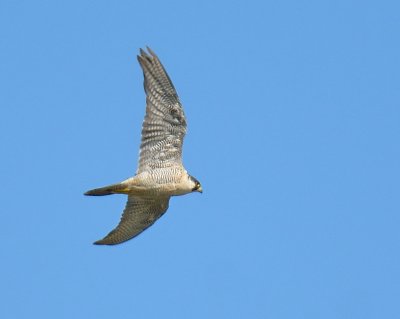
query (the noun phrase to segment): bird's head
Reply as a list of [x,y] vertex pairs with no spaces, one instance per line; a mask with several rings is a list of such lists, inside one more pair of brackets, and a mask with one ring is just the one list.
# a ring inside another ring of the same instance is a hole
[[196,192],[195,191],[202,193],[202,187],[200,183],[197,179],[192,176],[189,175],[189,179],[192,185],[192,192]]

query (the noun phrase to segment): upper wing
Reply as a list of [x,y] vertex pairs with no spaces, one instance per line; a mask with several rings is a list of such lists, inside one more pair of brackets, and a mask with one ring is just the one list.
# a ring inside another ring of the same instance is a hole
[[147,48],[149,54],[141,49],[138,56],[138,60],[143,70],[144,76],[144,88],[147,95],[146,100],[146,113],[142,128],[142,134],[139,159],[139,163],[137,173],[150,169],[167,167],[182,163],[182,147],[183,141],[186,131],[186,121],[183,109],[178,96],[170,79],[164,68],[158,58],[151,49]]
[[160,198],[140,198],[129,195],[127,204],[122,215],[121,220],[117,227],[113,230],[104,238],[93,243],[99,245],[113,245],[122,243],[136,236],[152,225],[153,223],[165,213],[168,208],[170,197]]

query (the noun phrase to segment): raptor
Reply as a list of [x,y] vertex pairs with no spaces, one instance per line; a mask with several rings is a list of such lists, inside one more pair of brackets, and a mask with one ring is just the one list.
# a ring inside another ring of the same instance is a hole
[[135,175],[121,182],[107,186],[87,191],[84,195],[93,196],[101,196],[115,194],[124,194],[128,196],[127,202],[120,221],[116,228],[102,239],[95,242],[96,245],[116,245],[133,238],[149,227],[167,211],[171,196],[176,196],[194,192],[203,192],[200,182],[186,171],[182,162],[182,148],[187,126],[183,108],[175,89],[166,71],[155,53],[147,46],[147,52],[141,49],[137,57],[144,74],[144,87],[146,95],[146,114],[143,122],[138,167]]

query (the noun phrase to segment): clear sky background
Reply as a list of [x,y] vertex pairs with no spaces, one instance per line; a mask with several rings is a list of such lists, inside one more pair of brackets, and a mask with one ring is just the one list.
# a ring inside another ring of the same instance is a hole
[[[400,205],[399,201],[400,159],[400,6],[397,1],[210,1],[0,1],[0,99],[1,179],[0,318],[220,318],[400,318]],[[160,57],[175,84],[185,108],[189,126],[184,148],[184,163],[189,172],[200,180],[205,192],[172,199],[169,210],[155,225],[133,240],[117,247],[92,246],[118,223],[126,199],[123,195],[98,198],[83,197],[83,191],[123,180],[135,173],[145,104],[142,73],[136,59],[139,47],[150,46]]]

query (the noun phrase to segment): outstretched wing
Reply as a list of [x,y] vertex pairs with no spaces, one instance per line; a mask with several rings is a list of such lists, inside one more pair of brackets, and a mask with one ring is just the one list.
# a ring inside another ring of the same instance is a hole
[[168,167],[182,164],[182,147],[183,141],[186,131],[186,121],[183,109],[175,89],[167,73],[158,58],[151,49],[147,48],[149,54],[141,49],[138,56],[138,60],[143,70],[144,76],[144,87],[146,94],[146,113],[142,128],[142,134],[138,168],[137,173],[158,168]]
[[170,197],[160,198],[140,198],[129,195],[127,203],[121,218],[120,222],[116,228],[110,232],[107,236],[100,240],[95,242],[96,245],[116,245],[131,239],[139,234],[149,227],[159,218],[165,213],[168,207]]

